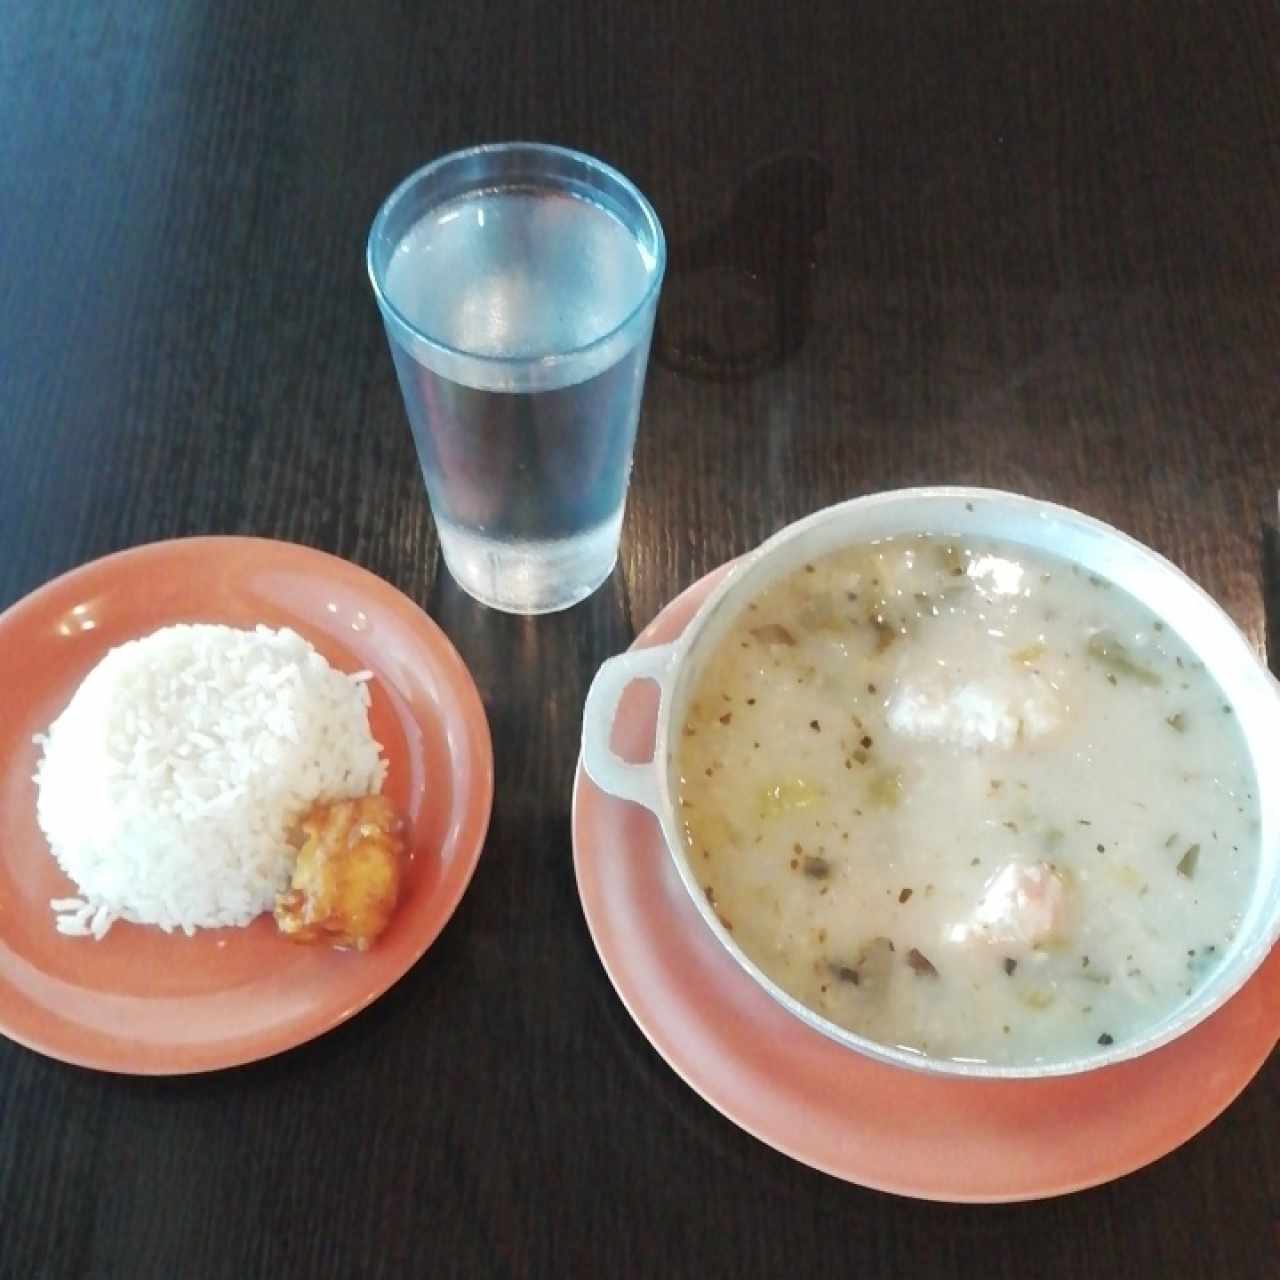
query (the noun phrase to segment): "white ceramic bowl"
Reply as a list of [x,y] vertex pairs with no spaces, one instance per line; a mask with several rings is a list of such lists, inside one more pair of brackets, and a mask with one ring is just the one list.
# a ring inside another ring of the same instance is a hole
[[[704,603],[678,640],[671,644],[629,651],[604,663],[593,682],[584,708],[582,762],[587,773],[601,789],[654,812],[681,878],[705,925],[749,976],[796,1017],[849,1048],[886,1062],[938,1074],[977,1077],[1044,1077],[1090,1070],[1143,1054],[1183,1034],[1225,1002],[1261,964],[1280,934],[1280,786],[1266,785],[1280,758],[1280,688],[1230,619],[1208,595],[1169,561],[1112,527],[1067,508],[1004,492],[963,488],[917,488],[867,496],[822,510],[782,530],[737,563]],[[1197,655],[1236,711],[1259,786],[1261,848],[1257,881],[1239,930],[1208,981],[1140,1038],[1079,1057],[1024,1065],[992,1065],[926,1057],[869,1040],[830,1022],[783,991],[744,954],[710,908],[687,861],[673,802],[672,766],[675,728],[684,722],[684,706],[710,653],[749,600],[803,563],[844,546],[880,538],[922,533],[999,539],[1052,553],[1114,582],[1174,629]],[[612,724],[623,690],[638,678],[657,682],[660,695],[653,760],[642,764],[622,762],[609,747]]]

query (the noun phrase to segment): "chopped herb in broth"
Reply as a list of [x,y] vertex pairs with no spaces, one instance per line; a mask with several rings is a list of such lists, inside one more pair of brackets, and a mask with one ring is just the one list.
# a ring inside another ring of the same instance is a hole
[[760,627],[751,628],[749,634],[761,643],[769,645],[778,644],[788,646],[794,646],[796,642],[794,635],[787,627],[779,623],[771,623]]
[[876,653],[884,653],[898,638],[898,630],[883,617],[877,614],[872,621],[876,632]]
[[1251,768],[1230,706],[1178,635],[1104,580],[1018,546],[911,537],[851,548],[814,561],[755,596],[703,669],[674,758],[691,867],[738,945],[782,988],[829,1019],[882,1043],[914,1046],[932,1055],[1021,1064],[1094,1052],[1103,1039],[1129,1041],[1186,999],[1217,967],[1255,876],[1258,810]]
[[1159,686],[1163,684],[1162,676],[1133,659],[1124,645],[1107,632],[1100,632],[1090,636],[1087,645],[1087,653],[1108,669],[1108,676],[1126,676],[1148,686]]
[[868,796],[872,803],[881,807],[894,808],[900,803],[902,792],[902,770],[891,768],[878,771],[868,786]]
[[822,798],[823,792],[802,778],[793,778],[766,787],[760,800],[759,811],[762,818],[780,817],[796,810],[806,809],[815,804]]
[[1041,641],[1037,641],[1013,652],[1010,657],[1013,662],[1023,665],[1031,665],[1046,653],[1046,645]]

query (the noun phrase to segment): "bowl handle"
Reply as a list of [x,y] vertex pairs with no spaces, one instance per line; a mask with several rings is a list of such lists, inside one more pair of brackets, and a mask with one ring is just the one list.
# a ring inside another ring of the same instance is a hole
[[588,691],[583,713],[582,761],[585,771],[595,784],[609,794],[632,801],[656,813],[659,807],[657,762],[631,763],[619,758],[610,745],[610,738],[619,703],[626,688],[637,679],[650,679],[659,685],[661,699],[667,696],[667,677],[672,645],[659,645],[626,652],[606,661],[599,669]]

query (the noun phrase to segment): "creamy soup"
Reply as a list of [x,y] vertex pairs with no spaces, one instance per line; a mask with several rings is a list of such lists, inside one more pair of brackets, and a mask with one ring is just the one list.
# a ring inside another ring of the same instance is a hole
[[937,1057],[1020,1064],[1063,1059],[1129,1040],[1168,1015],[1215,969],[1240,921],[1256,874],[1259,824],[1252,769],[1230,704],[1180,639],[1124,592],[1077,567],[1020,546],[920,537],[881,541],[821,558],[770,587],[744,609],[706,664],[688,706],[677,749],[678,799],[688,858],[711,906],[743,951],[783,989],[827,1019],[873,1040]]

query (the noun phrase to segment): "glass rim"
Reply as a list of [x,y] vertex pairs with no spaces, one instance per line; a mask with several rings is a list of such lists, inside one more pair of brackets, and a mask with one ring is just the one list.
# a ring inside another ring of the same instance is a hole
[[[665,233],[654,207],[634,183],[616,168],[586,153],[558,145],[538,142],[515,141],[481,144],[448,152],[415,169],[396,185],[379,206],[366,240],[366,269],[381,313],[426,346],[447,356],[492,366],[511,367],[552,366],[588,353],[616,339],[653,301],[664,278],[667,260]],[[385,293],[381,276],[374,263],[375,242],[382,234],[393,210],[416,183],[439,169],[470,157],[523,151],[536,156],[552,156],[578,162],[618,185],[635,204],[654,234],[655,268],[643,294],[619,322],[602,335],[582,345],[540,355],[502,356],[479,353],[454,346],[430,335],[409,320]]]

